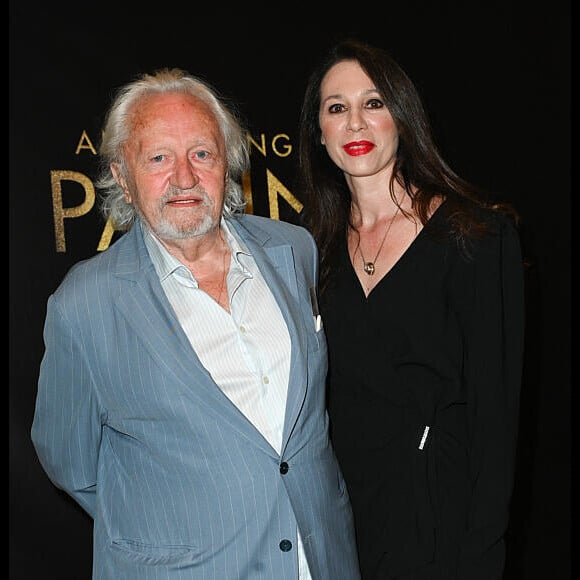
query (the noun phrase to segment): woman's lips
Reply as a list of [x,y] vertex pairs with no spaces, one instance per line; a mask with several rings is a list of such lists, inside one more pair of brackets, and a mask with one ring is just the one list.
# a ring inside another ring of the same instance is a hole
[[358,141],[354,142],[351,142],[344,145],[343,148],[348,155],[352,156],[356,156],[363,155],[368,153],[375,147],[374,143],[367,141]]

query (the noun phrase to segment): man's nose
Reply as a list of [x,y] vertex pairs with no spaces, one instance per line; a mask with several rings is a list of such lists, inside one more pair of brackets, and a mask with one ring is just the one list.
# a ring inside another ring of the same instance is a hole
[[186,190],[191,189],[199,183],[199,177],[195,169],[187,159],[178,159],[176,162],[172,179],[170,184],[182,190]]

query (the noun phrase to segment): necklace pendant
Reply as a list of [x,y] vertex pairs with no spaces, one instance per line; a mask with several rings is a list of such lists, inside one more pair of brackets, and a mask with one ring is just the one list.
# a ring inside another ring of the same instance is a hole
[[364,270],[367,275],[371,276],[374,274],[375,270],[375,266],[373,262],[365,262],[364,265]]

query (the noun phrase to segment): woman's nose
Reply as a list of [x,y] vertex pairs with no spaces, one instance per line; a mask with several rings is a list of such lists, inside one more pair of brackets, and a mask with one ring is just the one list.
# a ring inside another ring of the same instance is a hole
[[367,127],[366,122],[364,116],[359,110],[354,110],[350,112],[348,119],[347,129],[353,131],[358,131]]

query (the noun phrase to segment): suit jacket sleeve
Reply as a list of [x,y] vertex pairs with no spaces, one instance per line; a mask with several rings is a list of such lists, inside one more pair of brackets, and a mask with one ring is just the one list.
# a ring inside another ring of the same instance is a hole
[[69,323],[65,310],[58,305],[60,297],[58,293],[49,298],[44,330],[45,352],[41,365],[35,413],[32,428],[32,440],[42,466],[53,483],[71,495],[90,515],[94,517],[98,451],[101,433],[98,405],[93,387],[93,377],[87,362],[82,337],[86,335]]

